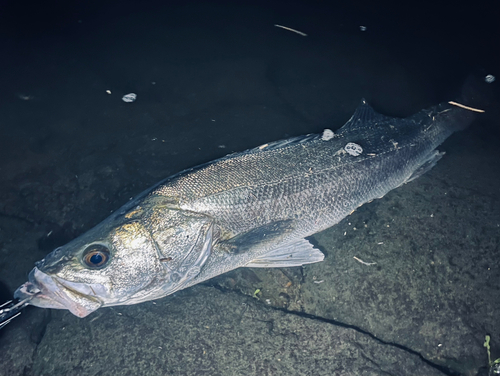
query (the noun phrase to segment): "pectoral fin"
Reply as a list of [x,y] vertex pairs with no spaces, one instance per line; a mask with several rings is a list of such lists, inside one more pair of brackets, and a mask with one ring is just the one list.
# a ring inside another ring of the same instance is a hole
[[240,254],[249,251],[256,246],[273,248],[273,244],[279,244],[283,242],[283,239],[295,229],[295,221],[291,220],[283,220],[270,223],[253,229],[247,232],[238,235],[221,243],[219,247],[229,253]]
[[307,239],[300,239],[299,241],[279,247],[266,254],[259,257],[253,260],[245,266],[248,267],[263,267],[267,268],[272,267],[290,267],[303,265],[323,261],[324,257],[324,254],[313,246]]

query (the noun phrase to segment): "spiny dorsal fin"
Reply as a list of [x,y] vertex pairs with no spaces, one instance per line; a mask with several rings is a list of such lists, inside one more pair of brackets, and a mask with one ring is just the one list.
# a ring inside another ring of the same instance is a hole
[[338,133],[341,134],[347,132],[353,131],[362,128],[366,128],[386,121],[393,118],[378,113],[367,103],[365,99],[362,99],[361,104],[357,108],[351,118],[339,129]]

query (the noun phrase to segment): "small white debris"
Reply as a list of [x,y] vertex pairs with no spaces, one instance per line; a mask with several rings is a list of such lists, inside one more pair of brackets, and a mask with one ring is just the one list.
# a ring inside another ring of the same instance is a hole
[[329,129],[325,129],[323,132],[322,136],[322,140],[324,141],[328,141],[332,139],[334,137],[334,133],[333,131]]
[[27,101],[29,100],[33,100],[35,98],[31,95],[19,94],[17,95],[19,99]]
[[489,74],[484,78],[485,82],[489,83],[493,83],[495,81],[496,77],[490,74]]
[[261,150],[267,147],[269,144],[266,144],[259,146],[260,151]]
[[371,266],[371,265],[375,265],[378,263],[374,262],[366,262],[362,260],[355,256],[353,258],[357,261],[364,265]]
[[106,90],[106,93],[110,95],[111,94],[113,93],[109,90]]
[[268,305],[272,304],[271,303],[270,299],[267,299],[265,300]]
[[226,146],[222,144],[217,146],[219,147],[218,148],[222,149],[226,148]]
[[316,284],[320,284],[324,282],[324,280],[319,280],[321,281],[312,281]]
[[366,32],[367,28],[366,26],[360,26],[359,29],[360,27],[360,31],[364,32],[365,30]]
[[123,101],[129,103],[133,102],[137,99],[137,95],[134,93],[131,93],[124,95],[122,98]]
[[353,156],[359,156],[363,151],[362,147],[360,145],[353,143],[349,142],[344,148],[345,151],[349,154]]

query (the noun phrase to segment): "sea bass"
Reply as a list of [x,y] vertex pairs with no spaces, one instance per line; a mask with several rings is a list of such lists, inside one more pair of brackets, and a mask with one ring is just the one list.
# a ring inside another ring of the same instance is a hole
[[377,113],[363,100],[350,120],[335,133],[328,129],[323,132],[270,143],[183,171],[160,182],[125,205],[95,227],[69,243],[56,249],[36,265],[29,275],[29,281],[17,289],[14,296],[20,300],[29,299],[29,304],[45,308],[68,309],[76,316],[84,317],[101,307],[134,304],[163,297],[239,267],[290,267],[323,261],[324,255],[305,238],[339,222],[359,207],[418,177],[433,167],[443,154],[435,149],[454,131],[464,129],[473,119],[474,113],[467,109],[446,102],[404,119],[389,117]]

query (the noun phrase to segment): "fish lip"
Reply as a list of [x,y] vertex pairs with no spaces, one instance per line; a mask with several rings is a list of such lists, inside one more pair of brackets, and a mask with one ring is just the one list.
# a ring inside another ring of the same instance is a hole
[[103,285],[95,285],[93,286],[67,281],[55,276],[51,276],[41,271],[36,266],[29,274],[29,280],[17,289],[14,296],[21,300],[30,298],[29,304],[43,308],[66,309],[78,317],[85,317],[103,305],[103,302],[95,295],[95,291],[99,292],[104,290]]

